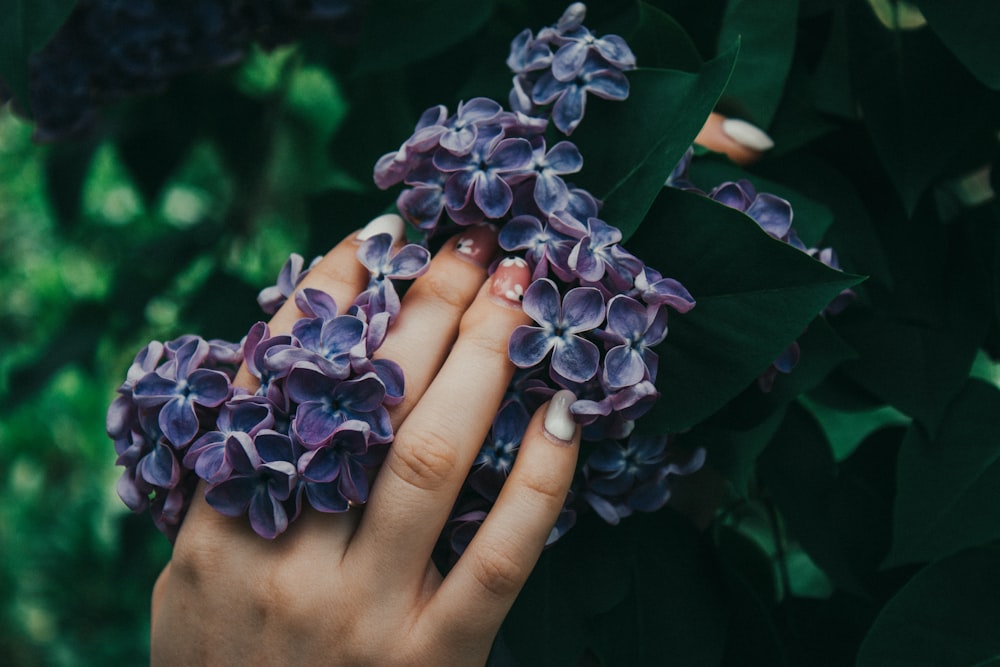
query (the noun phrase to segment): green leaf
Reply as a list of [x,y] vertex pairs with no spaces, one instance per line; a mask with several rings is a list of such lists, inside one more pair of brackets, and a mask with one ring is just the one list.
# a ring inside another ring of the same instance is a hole
[[859,667],[897,667],[923,665],[929,667],[982,667],[1000,664],[1000,595],[1000,548],[995,546],[967,549],[932,565],[921,571],[886,604],[861,646],[857,663]]
[[656,202],[647,220],[628,247],[652,267],[683,282],[699,303],[689,314],[672,316],[669,335],[658,351],[661,356],[657,386],[663,394],[648,417],[648,428],[674,432],[684,430],[710,416],[749,385],[803,331],[821,309],[842,290],[862,280],[858,277],[832,270],[799,251],[766,235],[747,215],[696,194],[666,188]]
[[861,592],[861,585],[850,566],[836,532],[828,501],[836,486],[837,467],[833,459],[832,451],[819,425],[805,409],[796,404],[789,408],[786,418],[771,443],[759,459],[759,470],[761,481],[786,520],[790,531],[817,565],[838,585],[853,593]]
[[575,182],[605,201],[600,217],[621,229],[625,240],[638,228],[670,173],[697,135],[725,86],[734,63],[737,51],[736,47],[706,63],[697,74],[671,70],[641,69],[629,72],[631,91],[628,99],[620,103],[595,99],[588,107],[586,117],[573,137],[585,159],[584,169]]
[[5,79],[14,94],[26,109],[30,108],[28,89],[28,59],[32,53],[42,48],[52,35],[64,21],[76,3],[75,0],[1,0],[0,5],[0,16],[4,17],[0,24],[0,78]]
[[888,565],[934,560],[960,549],[1000,539],[1000,390],[989,384],[971,379],[952,402],[936,437],[930,438],[917,426],[912,426],[904,440],[898,463],[898,491],[895,506],[893,548],[887,559]]
[[740,54],[722,102],[733,107],[738,115],[764,128],[768,127],[779,105],[792,60],[796,40],[798,0],[730,0],[727,6],[718,43],[724,46],[739,38]]
[[1000,90],[1000,54],[997,49],[1000,44],[1000,23],[997,19],[997,8],[995,0],[966,0],[959,5],[947,0],[911,0],[919,7],[933,30],[970,72],[986,85],[995,90]]
[[407,67],[418,61],[437,54],[475,34],[490,18],[494,10],[494,0],[471,2],[464,0],[438,0],[432,3],[401,0],[385,0],[370,5],[366,14],[360,49],[360,58],[355,71],[359,74],[390,71]]
[[859,359],[844,364],[844,372],[851,378],[907,415],[919,420],[932,431],[936,430],[952,397],[960,390],[975,358],[978,341],[975,334],[979,326],[970,326],[941,329],[902,322],[884,312],[854,307],[841,314],[833,323],[838,332],[859,353]]
[[637,60],[638,64],[645,68],[679,69],[690,72],[696,72],[702,67],[702,60],[697,48],[685,30],[670,16],[661,10],[645,2],[639,2],[639,24],[633,32],[625,37]]
[[853,3],[853,13],[851,55],[852,80],[860,110],[875,147],[908,213],[912,214],[928,186],[942,176],[949,163],[961,149],[985,130],[994,126],[994,107],[988,93],[936,38],[930,31],[890,31],[883,27],[864,3]]
[[803,398],[801,402],[820,423],[833,450],[835,460],[842,461],[852,454],[868,436],[886,426],[909,426],[911,420],[891,406],[885,406],[856,411],[848,411],[833,408],[817,401]]

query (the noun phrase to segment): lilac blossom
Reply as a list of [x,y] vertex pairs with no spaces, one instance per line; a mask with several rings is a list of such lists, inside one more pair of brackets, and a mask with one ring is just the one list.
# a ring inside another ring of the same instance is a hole
[[298,472],[302,480],[306,496],[313,507],[322,512],[346,512],[352,504],[362,504],[367,501],[369,488],[368,479],[369,471],[381,462],[381,453],[369,448],[370,427],[366,422],[349,420],[341,424],[323,441],[313,446],[298,459]]
[[599,362],[599,351],[596,344],[576,334],[594,329],[604,321],[604,299],[600,292],[594,288],[582,287],[571,289],[562,300],[556,285],[550,279],[540,279],[532,283],[526,291],[522,308],[540,327],[522,325],[515,330],[510,339],[509,354],[514,364],[520,367],[528,367],[539,363],[552,351],[552,367],[555,372],[568,379],[579,382],[586,381],[596,374]]
[[226,442],[230,436],[253,438],[260,430],[274,428],[275,420],[270,402],[262,396],[240,396],[229,401],[220,409],[216,422],[216,428],[202,435],[185,451],[183,460],[184,466],[195,471],[199,477],[209,482],[219,481],[230,474],[232,470],[231,462],[225,457]]
[[632,436],[624,441],[604,440],[589,456],[584,466],[585,489],[583,495],[592,508],[608,523],[615,524],[635,511],[651,512],[662,508],[670,498],[670,478],[675,475],[685,475],[696,471],[704,464],[705,451],[699,448],[682,465],[669,461],[668,447],[670,440],[668,436]]
[[561,176],[578,172],[583,167],[583,158],[575,145],[568,141],[561,141],[547,151],[543,140],[534,150],[531,163],[521,174],[513,173],[510,182],[522,177],[533,183],[533,194],[534,200],[540,211],[546,215],[558,210],[565,210],[569,204],[570,196],[569,188]]
[[299,507],[298,479],[293,446],[288,436],[269,430],[263,430],[254,438],[229,437],[226,442],[226,456],[231,462],[233,470],[228,478],[209,487],[206,492],[206,502],[222,514],[233,518],[248,513],[251,526],[258,535],[270,539],[285,531],[290,521],[297,515]]
[[385,386],[375,373],[368,373],[357,378],[341,381],[326,375],[318,368],[307,363],[299,363],[289,373],[286,387],[288,394],[298,405],[293,424],[294,433],[306,447],[314,447],[325,441],[344,421],[359,420],[368,424],[371,429],[371,441],[375,443],[386,443],[392,440],[392,430],[386,409],[383,405]]
[[391,279],[413,279],[425,273],[430,263],[430,252],[425,248],[415,244],[408,244],[393,254],[393,237],[388,234],[377,234],[362,243],[357,252],[358,259],[370,272],[369,286],[354,303],[367,306],[368,315],[372,316],[379,312],[387,312],[391,320],[398,313],[400,305],[399,298]]
[[468,484],[486,499],[495,501],[503,484],[510,472],[519,446],[529,421],[530,417],[524,406],[515,401],[509,401],[500,408],[493,422],[492,427],[476,458],[468,478]]
[[475,145],[468,154],[456,155],[442,148],[435,153],[433,163],[441,171],[450,174],[444,187],[446,208],[451,216],[462,225],[480,221],[484,218],[498,219],[508,211],[513,200],[512,188],[504,178],[505,174],[521,171],[531,164],[533,153],[531,144],[524,138],[504,138],[501,128],[497,127],[488,132],[481,128]]
[[552,104],[552,121],[559,130],[568,136],[577,128],[585,113],[586,97],[588,93],[604,99],[623,101],[629,94],[629,81],[620,70],[609,66],[600,59],[588,57],[578,73],[572,79],[564,81],[558,79],[550,72],[546,73],[536,82],[531,91],[531,101],[538,105]]
[[655,382],[658,360],[657,355],[651,348],[662,342],[667,334],[667,309],[654,307],[648,308],[627,296],[618,294],[608,303],[607,325],[603,333],[607,343],[613,345],[605,356],[604,379],[611,388],[618,389],[635,385],[645,377]]
[[314,258],[308,267],[303,270],[304,260],[302,256],[293,252],[280,271],[276,285],[265,288],[258,294],[257,300],[262,310],[267,314],[274,314],[292,294],[296,288],[306,276],[311,268],[317,264],[321,257]]
[[228,398],[231,390],[229,378],[222,372],[197,367],[208,357],[209,344],[197,337],[187,342],[178,349],[171,372],[164,374],[162,368],[150,373],[136,382],[134,389],[137,402],[142,407],[159,407],[159,424],[166,438],[176,447],[184,447],[195,437],[199,429],[199,421],[195,406],[216,407]]

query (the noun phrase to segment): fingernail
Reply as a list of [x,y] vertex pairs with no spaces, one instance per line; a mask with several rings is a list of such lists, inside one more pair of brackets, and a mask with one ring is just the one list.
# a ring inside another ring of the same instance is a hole
[[768,134],[758,127],[746,121],[739,119],[728,118],[722,122],[722,130],[729,138],[747,148],[757,151],[767,151],[774,147],[774,142]]
[[520,309],[525,289],[530,281],[530,272],[528,264],[525,260],[519,257],[507,257],[501,261],[492,278],[489,292],[495,301]]
[[492,260],[497,248],[497,228],[490,224],[478,224],[469,227],[459,235],[453,250],[461,258],[483,268],[487,267]]
[[572,441],[577,428],[570,411],[570,407],[576,400],[576,396],[572,391],[563,389],[553,395],[547,408],[544,420],[544,429],[547,434],[560,441],[565,442]]
[[356,235],[357,240],[364,241],[378,234],[387,233],[391,235],[394,241],[399,241],[405,236],[405,223],[399,215],[393,214],[383,214],[373,219],[363,228]]

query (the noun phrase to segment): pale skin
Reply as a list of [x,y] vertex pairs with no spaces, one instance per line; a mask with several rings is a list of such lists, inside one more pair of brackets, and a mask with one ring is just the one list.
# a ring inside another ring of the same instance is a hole
[[[378,354],[401,364],[406,378],[406,400],[390,410],[396,437],[364,507],[341,514],[322,514],[308,508],[286,533],[271,542],[254,534],[245,520],[229,519],[212,510],[198,492],[179,532],[172,557],[155,585],[152,601],[152,665],[483,665],[502,621],[535,564],[566,497],[578,455],[579,429],[566,441],[544,429],[545,405],[535,414],[524,437],[516,463],[498,501],[463,556],[445,578],[431,562],[431,552],[500,403],[514,368],[507,357],[507,340],[515,327],[530,322],[519,306],[490,295],[486,270],[451,251],[457,239],[451,239],[407,293],[398,319]],[[355,256],[359,242],[351,237],[329,252],[302,285],[327,291],[340,304],[348,304],[366,283],[367,275]],[[291,300],[271,320],[272,332],[286,332],[300,315]],[[252,377],[242,371],[236,381],[250,388]]]
[[[531,322],[518,306],[491,295],[486,269],[461,257],[452,238],[432,261],[429,271],[414,282],[379,354],[402,365],[406,381],[406,398],[389,410],[396,437],[365,506],[342,514],[323,514],[307,508],[287,532],[271,542],[254,534],[245,520],[227,518],[210,509],[200,488],[178,534],[172,558],[157,580],[152,597],[151,664],[156,665],[484,665],[498,629],[533,568],[564,503],[573,475],[579,446],[579,428],[567,441],[544,428],[547,405],[540,408],[528,426],[514,467],[495,506],[456,566],[443,578],[431,561],[431,552],[492,421],[514,369],[507,356],[507,342],[514,327]],[[368,275],[356,258],[359,241],[353,236],[334,247],[300,286],[324,290],[343,306],[365,287]],[[721,117],[714,113],[696,141],[745,165],[761,155],[734,142],[720,130]],[[269,322],[273,334],[288,332],[301,315],[291,299]],[[254,389],[254,378],[242,369],[235,384]]]

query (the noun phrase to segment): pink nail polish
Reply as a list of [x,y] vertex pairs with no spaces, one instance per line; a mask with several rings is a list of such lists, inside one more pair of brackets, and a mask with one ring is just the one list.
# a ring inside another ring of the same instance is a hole
[[517,257],[508,257],[500,261],[497,269],[493,275],[489,291],[490,295],[497,301],[520,308],[524,292],[530,281],[530,272],[528,264],[524,259]]
[[483,268],[489,266],[497,247],[497,227],[486,223],[469,226],[458,237],[453,251],[461,258]]

